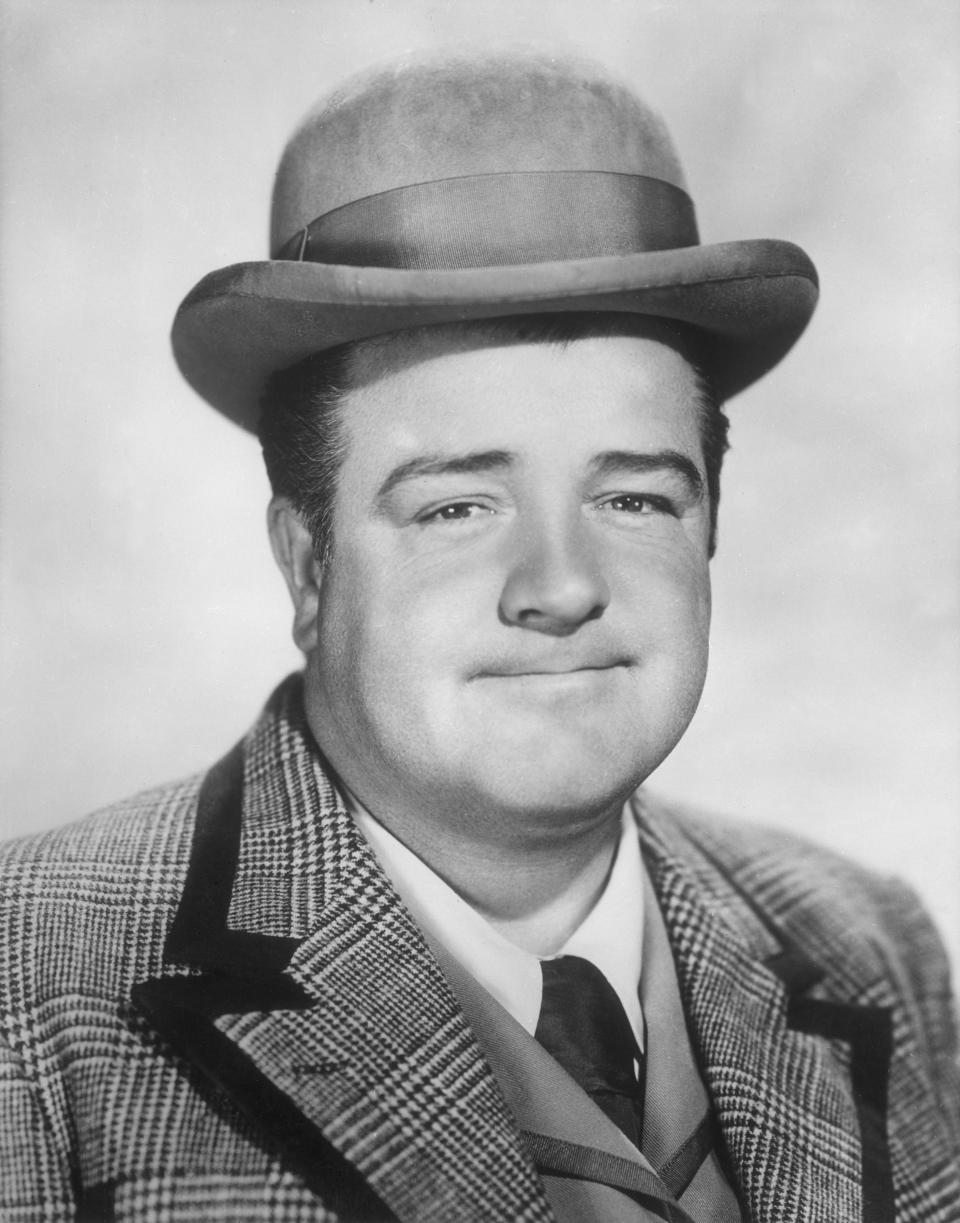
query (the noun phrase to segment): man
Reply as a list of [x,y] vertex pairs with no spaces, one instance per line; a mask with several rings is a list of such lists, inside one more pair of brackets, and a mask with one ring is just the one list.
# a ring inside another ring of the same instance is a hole
[[260,435],[275,494],[268,518],[273,549],[291,594],[305,672],[282,683],[249,736],[203,777],[140,796],[58,833],[11,845],[4,866],[2,1205],[10,1219],[945,1220],[958,1218],[960,1104],[946,967],[935,935],[910,893],[801,842],[664,808],[636,789],[684,734],[704,681],[724,417],[719,403],[768,371],[799,337],[815,305],[816,275],[805,254],[786,243],[757,241],[701,246],[677,159],[659,119],[592,64],[517,53],[401,62],[350,84],[308,117],[284,153],[274,195],[272,259],[213,272],[183,302],[173,332],[184,375],[215,407]]

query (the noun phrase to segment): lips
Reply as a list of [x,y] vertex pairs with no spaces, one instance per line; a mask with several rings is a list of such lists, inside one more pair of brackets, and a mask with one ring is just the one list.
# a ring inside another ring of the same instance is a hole
[[629,659],[617,656],[573,661],[566,660],[534,661],[526,661],[485,667],[472,675],[470,679],[491,678],[516,678],[555,677],[604,672],[632,665]]

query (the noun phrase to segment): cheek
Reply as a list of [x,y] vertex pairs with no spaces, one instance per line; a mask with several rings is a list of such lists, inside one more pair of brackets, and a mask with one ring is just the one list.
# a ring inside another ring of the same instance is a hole
[[424,702],[436,677],[448,677],[455,672],[465,644],[477,636],[475,616],[478,601],[462,580],[452,581],[435,565],[427,571],[376,555],[364,557],[359,549],[327,576],[320,598],[318,663],[325,688],[340,699],[367,708],[367,715],[386,721],[409,716],[410,707]]
[[630,553],[621,552],[614,560],[615,569],[614,596],[626,608],[633,623],[654,638],[667,642],[688,639],[693,649],[707,641],[711,615],[711,592],[709,566],[705,548],[698,546],[698,540],[668,538],[650,543]]
[[705,561],[700,565],[694,566],[683,575],[683,580],[673,587],[671,596],[665,602],[672,634],[670,650],[675,671],[673,702],[682,720],[682,729],[687,725],[700,699],[707,672],[711,610],[711,591],[708,568]]
[[505,579],[503,561],[492,538],[463,548],[440,550],[432,554],[400,555],[369,567],[365,585],[375,609],[371,631],[388,636],[387,646],[399,653],[408,652],[427,659],[454,655],[480,633],[497,629],[497,602]]
[[674,588],[667,602],[678,629],[689,639],[691,648],[705,652],[709,636],[711,617],[711,588],[708,568],[704,565],[686,573],[683,580]]

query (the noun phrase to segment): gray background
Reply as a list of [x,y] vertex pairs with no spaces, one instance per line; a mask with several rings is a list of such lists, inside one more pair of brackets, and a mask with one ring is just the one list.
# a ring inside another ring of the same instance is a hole
[[734,448],[725,473],[712,668],[702,708],[684,742],[653,780],[663,792],[807,834],[918,885],[960,960],[957,596],[958,30],[954,0],[867,0],[657,3],[652,0],[320,0],[311,4],[240,0],[8,0],[2,6],[2,313],[0,459],[0,836],[49,827],[135,789],[205,766],[246,729],[274,682],[296,664],[284,591],[270,561],[262,520],[267,488],[255,443],[204,407],[178,378],[166,333],[179,299],[208,269],[264,255],[269,191],[276,159],[290,128],[318,94],[348,72],[406,49],[447,41],[568,41],[626,74],[667,117],[686,166],[705,241],[772,235],[800,242],[820,267],[824,297],[807,337],[778,371],[732,404]]

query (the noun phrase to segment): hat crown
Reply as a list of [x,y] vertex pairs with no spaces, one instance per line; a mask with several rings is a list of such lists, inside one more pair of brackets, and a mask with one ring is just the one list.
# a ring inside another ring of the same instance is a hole
[[620,312],[670,319],[698,328],[719,395],[726,397],[749,385],[780,360],[805,328],[817,298],[817,273],[806,254],[790,243],[759,239],[701,246],[692,202],[665,125],[651,109],[604,67],[566,53],[515,50],[419,54],[353,78],[310,111],[283,153],[274,190],[270,259],[232,264],[205,275],[181,303],[171,335],[177,360],[189,383],[220,411],[253,430],[269,375],[333,347],[408,328],[529,313]]
[[317,218],[354,201],[413,184],[477,175],[584,170],[648,176],[685,188],[682,169],[660,116],[601,66],[585,59],[514,50],[473,56],[414,56],[353,78],[312,108],[289,142],[281,159],[274,188],[270,250],[274,256],[290,238]]

